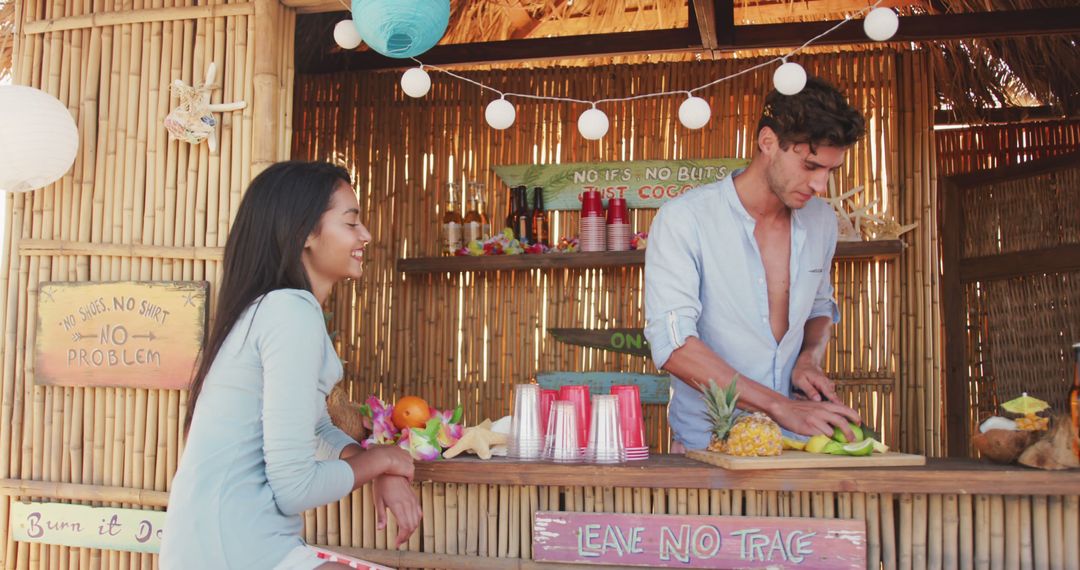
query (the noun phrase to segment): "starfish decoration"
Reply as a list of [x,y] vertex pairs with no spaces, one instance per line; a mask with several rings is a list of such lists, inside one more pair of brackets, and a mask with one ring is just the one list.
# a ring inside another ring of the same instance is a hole
[[492,423],[490,419],[486,419],[481,424],[465,429],[461,438],[451,447],[443,452],[443,459],[450,459],[465,451],[470,451],[474,453],[481,459],[490,459],[492,455],[491,450],[493,446],[507,443],[508,438],[506,434],[491,431]]
[[217,122],[211,113],[218,112],[229,112],[243,109],[247,106],[245,101],[214,104],[210,103],[211,91],[221,86],[213,84],[216,73],[216,64],[211,63],[207,71],[204,82],[193,87],[178,79],[170,86],[179,99],[179,106],[172,110],[164,120],[164,125],[173,139],[181,140],[195,145],[209,138],[209,151],[216,155],[218,146],[216,127]]
[[862,237],[853,224],[850,216],[845,205],[846,201],[861,191],[862,187],[858,186],[842,194],[837,195],[834,179],[829,178],[829,196],[823,199],[832,207],[837,217],[838,231],[838,241],[861,241]]
[[894,216],[884,216],[884,222],[878,223],[868,224],[867,228],[870,239],[875,240],[889,240],[898,239],[903,234],[916,228],[918,223],[903,225],[899,224]]
[[856,208],[851,212],[850,217],[853,221],[855,232],[862,234],[862,225],[864,220],[875,223],[885,223],[881,219],[870,212],[880,201],[876,199],[860,207]]

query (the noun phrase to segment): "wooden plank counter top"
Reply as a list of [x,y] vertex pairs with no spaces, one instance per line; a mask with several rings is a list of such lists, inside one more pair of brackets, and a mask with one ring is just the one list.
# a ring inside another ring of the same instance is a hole
[[928,459],[926,466],[906,467],[839,469],[799,469],[731,471],[692,460],[680,455],[654,455],[647,460],[614,465],[564,464],[545,462],[526,462],[496,457],[487,461],[471,458],[416,463],[415,481],[516,485],[543,485],[664,488],[730,489],[772,491],[802,491],[1019,495],[1080,495],[1080,470],[1050,472],[1017,466],[1003,466],[975,460],[951,459]]

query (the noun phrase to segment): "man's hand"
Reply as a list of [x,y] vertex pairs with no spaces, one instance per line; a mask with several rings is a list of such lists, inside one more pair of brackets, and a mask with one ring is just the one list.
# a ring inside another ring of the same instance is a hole
[[771,414],[773,420],[783,427],[795,433],[807,436],[811,436],[821,434],[832,435],[835,427],[839,427],[849,441],[854,441],[854,435],[850,428],[849,423],[861,424],[861,419],[858,413],[844,405],[831,402],[819,402],[786,400],[775,408],[775,412]]
[[792,373],[792,386],[802,392],[809,401],[820,402],[824,400],[838,404],[844,405],[836,393],[833,381],[827,377],[820,366],[806,359],[798,358]]

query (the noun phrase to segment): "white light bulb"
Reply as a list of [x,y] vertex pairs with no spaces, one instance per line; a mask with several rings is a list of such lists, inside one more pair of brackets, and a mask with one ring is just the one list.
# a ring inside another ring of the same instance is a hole
[[800,64],[792,62],[787,62],[776,69],[773,76],[774,86],[776,90],[785,95],[794,95],[800,92],[806,84],[807,78],[807,74]]
[[516,112],[514,107],[507,99],[500,98],[492,101],[488,104],[485,110],[485,117],[486,121],[491,128],[498,130],[503,130],[509,127],[514,123],[516,116]]
[[896,32],[899,24],[897,15],[891,8],[879,7],[870,11],[864,20],[864,31],[869,38],[876,41],[885,41],[891,38]]
[[403,75],[401,79],[401,86],[404,92],[411,97],[416,98],[420,98],[427,94],[431,86],[431,80],[429,74],[423,69],[418,67],[407,70]]
[[706,125],[711,117],[711,109],[707,101],[702,98],[694,96],[690,96],[679,106],[678,115],[680,121],[684,127],[694,130],[699,129]]
[[596,108],[590,108],[581,114],[578,120],[578,128],[580,133],[585,139],[592,140],[597,140],[603,137],[607,132],[609,128],[609,120],[606,114],[602,111]]
[[353,20],[349,19],[338,22],[335,26],[333,34],[335,42],[342,48],[346,50],[351,50],[355,49],[362,43],[362,39],[357,30]]

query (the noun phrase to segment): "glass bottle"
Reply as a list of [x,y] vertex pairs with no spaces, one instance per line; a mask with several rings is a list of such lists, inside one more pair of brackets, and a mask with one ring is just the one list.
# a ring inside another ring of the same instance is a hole
[[533,242],[541,244],[545,246],[550,246],[549,224],[544,207],[542,187],[534,187],[533,208],[531,223],[532,225],[532,234]]
[[532,214],[529,208],[527,189],[525,186],[519,186],[519,203],[517,215],[517,221],[516,232],[517,238],[523,245],[533,243],[533,239],[531,223]]
[[474,241],[478,241],[482,240],[481,219],[477,209],[477,201],[475,197],[470,197],[468,201],[468,208],[463,219],[464,243],[468,244]]
[[[1080,343],[1073,345],[1076,362],[1076,370],[1075,370],[1073,387],[1070,393],[1069,400],[1073,433],[1075,437],[1080,437]],[[1073,451],[1080,459],[1080,443],[1077,439],[1073,439]]]
[[457,250],[462,247],[462,218],[456,210],[456,207],[453,199],[452,184],[451,185],[451,197],[442,220],[442,255],[451,256],[455,255]]

